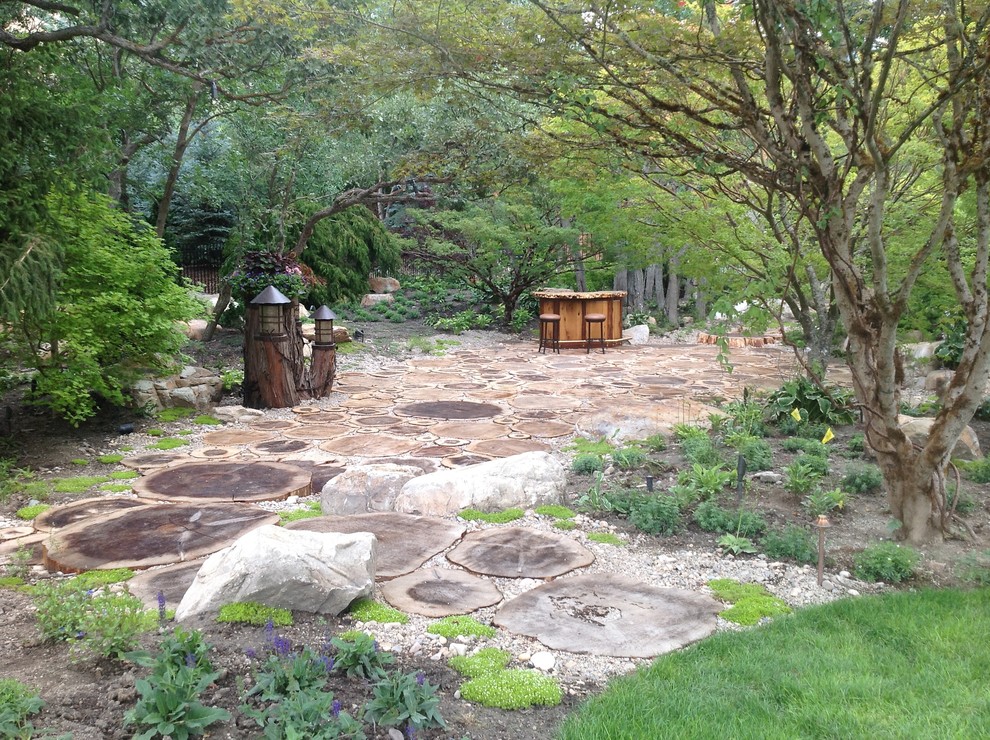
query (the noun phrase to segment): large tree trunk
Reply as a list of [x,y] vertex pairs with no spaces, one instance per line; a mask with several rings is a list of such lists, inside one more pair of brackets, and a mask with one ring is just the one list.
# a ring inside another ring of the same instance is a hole
[[[627,271],[623,268],[618,268],[615,272],[613,280],[613,290],[618,291],[627,291],[628,284],[627,277]],[[627,308],[629,304],[629,296],[627,295],[624,301],[624,304]]]
[[283,334],[277,339],[259,338],[258,331],[260,320],[258,307],[248,307],[245,317],[244,352],[245,375],[243,385],[244,405],[249,408],[285,408],[297,405],[300,399],[299,387],[305,367],[302,362],[301,335],[297,335],[297,304],[283,308]]
[[675,327],[679,325],[679,306],[680,290],[678,268],[679,266],[680,250],[672,250],[668,260],[668,276],[665,311],[668,321]]
[[644,311],[645,279],[643,269],[634,269],[628,271],[628,304],[631,311],[640,312]]

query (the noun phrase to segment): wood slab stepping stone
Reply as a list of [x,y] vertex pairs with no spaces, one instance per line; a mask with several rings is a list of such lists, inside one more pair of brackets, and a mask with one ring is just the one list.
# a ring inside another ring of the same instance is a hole
[[[306,424],[338,424],[347,420],[347,415],[342,413],[335,413],[322,412],[318,413],[306,414],[298,417],[298,422]],[[297,423],[292,426],[299,426]]]
[[559,534],[539,531],[524,527],[500,527],[469,533],[456,548],[447,555],[448,560],[476,573],[509,578],[546,578],[558,576],[575,569],[589,565],[596,559],[593,553],[569,537]]
[[279,431],[296,427],[299,425],[299,422],[293,420],[279,419],[273,419],[269,420],[264,420],[252,423],[248,426],[253,429],[263,431]]
[[441,617],[467,613],[498,603],[502,598],[502,594],[495,585],[488,581],[459,570],[445,569],[423,569],[388,582],[382,586],[382,595],[392,606],[402,611],[432,617]]
[[7,541],[20,539],[28,536],[34,534],[35,530],[33,526],[23,525],[25,526],[17,526],[0,529],[0,542],[7,542]]
[[264,456],[276,456],[299,452],[310,448],[310,442],[298,439],[277,439],[264,442],[251,446],[251,451]]
[[224,459],[238,456],[243,452],[242,448],[236,447],[205,447],[190,451],[190,456],[199,459]]
[[140,471],[146,471],[194,459],[189,454],[178,452],[160,452],[154,453],[139,454],[127,457],[121,460],[120,464],[126,467]]
[[19,551],[28,551],[27,565],[42,565],[42,547],[44,542],[51,536],[46,532],[36,532],[28,535],[0,541],[0,558],[8,557]]
[[340,424],[305,424],[297,428],[284,431],[282,434],[285,438],[300,440],[323,440],[341,437],[353,431],[351,427]]
[[311,490],[318,494],[326,483],[341,473],[345,470],[345,466],[340,464],[326,463],[322,463],[318,461],[287,459],[282,459],[280,462],[287,465],[293,466],[310,475],[311,479]]
[[322,532],[339,532],[343,533],[372,532],[378,541],[376,579],[389,579],[412,572],[436,554],[450,547],[462,537],[466,527],[442,519],[389,512],[373,512],[347,516],[328,516],[300,520],[287,524],[285,528]]
[[309,475],[297,467],[283,463],[266,461],[205,461],[184,464],[154,471],[134,482],[133,490],[140,498],[165,501],[206,502],[242,502],[280,500],[292,495],[305,496],[311,494],[311,484]]
[[549,438],[563,436],[575,433],[575,429],[573,425],[557,421],[531,420],[518,422],[512,426],[513,431],[522,432],[533,436]]
[[82,520],[103,516],[114,512],[146,505],[147,501],[130,498],[116,497],[97,497],[79,500],[66,505],[51,508],[38,515],[33,521],[34,528],[41,531],[59,530]]
[[430,429],[435,434],[442,437],[462,438],[472,440],[492,439],[504,436],[508,433],[505,425],[499,424],[492,420],[482,421],[450,421],[438,423]]
[[377,459],[375,464],[386,463],[390,463],[398,465],[406,465],[416,467],[420,469],[425,473],[430,473],[435,472],[440,469],[440,465],[436,459],[427,457],[414,457],[396,456],[396,457]]
[[443,467],[452,469],[457,468],[466,467],[484,462],[489,462],[492,458],[487,456],[470,453],[461,453],[459,454],[449,455],[442,458],[441,463]]
[[494,617],[494,623],[516,634],[533,637],[551,649],[606,656],[650,658],[679,648],[708,636],[716,630],[716,614],[723,606],[709,596],[681,589],[661,588],[612,573],[582,575],[561,579],[539,586],[505,603]]
[[450,420],[451,419],[474,419],[487,418],[503,414],[504,410],[499,406],[492,404],[464,401],[434,401],[404,405],[396,408],[395,413],[411,416]]
[[242,445],[255,444],[276,438],[272,433],[258,430],[248,429],[231,429],[212,432],[203,435],[203,440],[204,444],[215,446]]
[[158,593],[163,592],[165,599],[166,609],[174,609],[179,603],[205,561],[201,559],[161,568],[143,571],[127,581],[128,590],[145,604],[148,609],[158,610]]
[[532,439],[495,439],[474,442],[467,446],[468,451],[492,457],[507,457],[533,451],[549,451],[550,447],[546,444]]
[[320,448],[331,453],[344,456],[384,457],[405,454],[419,447],[421,443],[412,438],[397,437],[380,434],[366,434],[327,441],[321,444]]
[[188,504],[154,504],[116,512],[101,518],[82,521],[47,536],[43,544],[44,565],[49,569],[72,573],[95,569],[123,568],[142,569],[158,565],[172,564],[202,557],[225,547],[251,529],[278,521],[277,515],[249,504]]
[[567,410],[572,409],[580,405],[580,400],[568,397],[552,396],[540,394],[520,394],[508,401],[509,405],[517,409],[524,410]]

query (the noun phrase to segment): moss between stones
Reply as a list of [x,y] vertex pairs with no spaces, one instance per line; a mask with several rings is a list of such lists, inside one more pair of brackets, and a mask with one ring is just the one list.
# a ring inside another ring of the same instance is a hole
[[591,532],[587,534],[587,538],[591,541],[600,543],[613,545],[619,547],[624,546],[625,542],[616,535],[609,533]]
[[559,505],[545,505],[534,508],[534,512],[540,515],[552,517],[556,519],[569,519],[575,517],[575,512],[565,506]]
[[272,607],[254,602],[240,602],[224,605],[219,611],[216,621],[224,623],[240,623],[258,626],[264,626],[270,620],[274,626],[281,627],[293,625],[292,613],[286,609]]
[[358,599],[350,605],[348,611],[356,620],[364,622],[391,623],[405,624],[409,622],[409,616],[391,607],[371,599]]
[[452,639],[461,636],[475,636],[489,638],[494,636],[496,632],[495,628],[484,624],[469,616],[455,615],[442,618],[427,627],[427,633],[440,635],[448,639]]
[[26,506],[21,508],[16,511],[16,517],[23,520],[32,520],[40,514],[50,508],[50,506],[45,504],[34,504],[36,505]]
[[450,667],[468,678],[477,678],[504,670],[512,658],[507,651],[495,648],[483,648],[473,655],[469,656],[453,656],[448,662]]
[[791,613],[791,608],[781,599],[772,595],[761,584],[743,584],[731,579],[716,579],[708,582],[709,586],[720,600],[732,603],[731,607],[718,613],[722,618],[741,625],[750,626],[757,624],[762,618]]
[[562,692],[556,681],[535,671],[526,669],[514,669],[495,672],[472,679],[464,683],[460,689],[462,698],[485,706],[509,710],[530,708],[535,705],[552,706],[559,704],[562,698]]
[[134,571],[128,568],[117,568],[113,569],[86,571],[75,576],[73,580],[75,584],[90,589],[96,589],[110,584],[123,582],[129,580],[135,575]]
[[483,521],[487,523],[500,524],[507,523],[522,518],[526,512],[517,508],[510,508],[500,512],[488,513],[475,509],[469,508],[461,511],[458,515],[461,518],[468,521],[475,520]]

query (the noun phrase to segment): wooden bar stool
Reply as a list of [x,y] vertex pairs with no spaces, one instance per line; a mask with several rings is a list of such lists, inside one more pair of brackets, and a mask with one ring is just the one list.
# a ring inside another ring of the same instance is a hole
[[545,353],[548,346],[555,352],[559,354],[560,334],[560,324],[561,318],[559,314],[548,313],[539,315],[540,327],[540,339],[538,353]]
[[605,314],[590,313],[585,315],[584,319],[585,325],[586,349],[586,353],[590,353],[593,340],[593,326],[598,325],[598,337],[602,353],[605,354],[604,325],[606,318]]

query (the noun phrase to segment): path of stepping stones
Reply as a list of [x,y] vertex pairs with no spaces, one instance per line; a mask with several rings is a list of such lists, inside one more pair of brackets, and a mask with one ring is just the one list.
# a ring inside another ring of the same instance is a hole
[[[367,373],[341,372],[333,398],[293,409],[292,418],[265,419],[204,434],[203,446],[188,452],[139,452],[121,463],[144,474],[133,486],[138,498],[88,499],[47,511],[23,532],[5,531],[4,536],[39,543],[46,566],[67,572],[123,566],[140,569],[177,564],[144,572],[131,581],[134,592],[152,602],[160,589],[175,604],[197,572],[201,558],[226,546],[252,528],[278,519],[253,503],[308,495],[351,464],[364,461],[410,464],[429,472],[537,450],[552,451],[573,435],[606,436],[619,429],[641,438],[677,423],[702,419],[715,410],[703,402],[708,398],[740,396],[743,387],[774,388],[790,375],[792,360],[781,348],[745,348],[732,351],[733,373],[719,367],[713,346],[625,347],[598,356],[575,352],[540,355],[527,343],[482,351],[458,351],[442,357],[426,357]],[[464,536],[465,527],[450,521],[390,513],[302,520],[289,527],[328,532],[372,531],[379,540],[378,576],[384,598],[401,609],[429,616],[462,614],[503,601],[502,592],[487,577],[552,579],[591,564],[595,556],[568,536],[513,527],[484,530]],[[615,655],[655,655],[714,631],[716,603],[708,599],[598,573],[553,580],[504,603],[494,621],[507,629],[532,636],[556,649]],[[421,568],[428,560],[451,547],[445,568]]]

